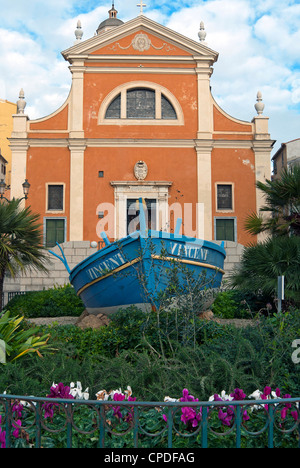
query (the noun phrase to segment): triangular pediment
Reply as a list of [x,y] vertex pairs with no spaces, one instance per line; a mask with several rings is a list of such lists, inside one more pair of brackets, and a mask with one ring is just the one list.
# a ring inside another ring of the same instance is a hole
[[156,56],[162,55],[167,56],[189,56],[205,58],[213,63],[218,59],[218,53],[209,48],[205,45],[188,38],[142,15],[108,31],[100,33],[92,38],[81,42],[62,52],[65,59],[71,61],[76,58],[82,57],[86,58],[90,56],[94,57],[98,55],[136,55],[143,56],[147,55]]

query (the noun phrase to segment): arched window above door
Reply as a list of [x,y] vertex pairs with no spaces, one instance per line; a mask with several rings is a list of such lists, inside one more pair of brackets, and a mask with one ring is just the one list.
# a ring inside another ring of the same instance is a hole
[[183,114],[180,106],[176,98],[167,90],[158,85],[142,82],[140,83],[130,83],[117,88],[111,93],[104,100],[100,109],[98,123],[101,124],[111,124],[116,123],[120,124],[121,119],[123,124],[133,125],[148,124],[183,125]]

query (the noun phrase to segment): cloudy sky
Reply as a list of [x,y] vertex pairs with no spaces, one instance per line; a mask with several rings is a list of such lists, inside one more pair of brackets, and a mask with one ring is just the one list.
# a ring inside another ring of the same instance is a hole
[[[300,137],[300,0],[144,0],[147,5],[144,15],[198,42],[199,21],[204,21],[207,34],[206,44],[220,54],[211,80],[213,96],[221,107],[232,116],[247,121],[252,120],[256,113],[254,107],[257,91],[262,91],[265,107],[264,114],[271,118],[269,126],[272,139],[277,140],[274,151],[283,143]],[[71,78],[67,63],[60,52],[72,46],[75,40],[74,31],[79,18],[82,23],[84,34],[83,40],[93,36],[100,22],[107,18],[111,0],[51,0],[44,2],[37,0],[0,0],[1,19],[0,24],[0,98],[16,102],[20,88],[24,88],[27,104],[26,112],[32,120],[47,115],[62,105],[69,94]],[[115,6],[119,12],[118,17],[125,22],[139,15],[138,0],[115,0]]]

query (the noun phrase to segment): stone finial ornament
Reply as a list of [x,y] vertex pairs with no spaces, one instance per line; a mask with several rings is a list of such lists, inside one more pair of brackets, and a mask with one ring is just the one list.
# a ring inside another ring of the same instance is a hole
[[82,38],[84,33],[83,33],[81,21],[79,20],[78,19],[77,26],[77,27],[75,31],[76,43],[80,42]]
[[265,107],[265,105],[262,101],[262,93],[259,91],[258,90],[257,97],[257,103],[255,104],[255,108],[257,112],[258,115],[262,115]]
[[21,89],[19,95],[19,100],[17,102],[17,113],[20,114],[24,114],[24,110],[27,104],[25,100],[25,94],[23,89]]
[[198,35],[200,42],[205,42],[205,41],[207,34],[205,30],[204,22],[202,21],[201,20],[200,27],[200,32],[199,30]]

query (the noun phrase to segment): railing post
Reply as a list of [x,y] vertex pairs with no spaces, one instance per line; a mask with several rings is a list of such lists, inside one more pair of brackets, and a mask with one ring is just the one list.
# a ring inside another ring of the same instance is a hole
[[242,407],[239,405],[237,405],[235,409],[236,413],[236,448],[241,448],[241,431],[242,417],[241,419]]
[[37,402],[37,404],[35,408],[36,416],[36,438],[35,447],[37,448],[41,448],[41,403],[39,402]]
[[67,404],[67,409],[66,407],[67,415],[67,448],[72,448],[72,409],[71,404]]
[[268,435],[268,448],[274,448],[274,406],[272,405],[268,405],[269,426]]
[[137,448],[138,448],[138,408],[136,405],[134,408],[134,416],[133,414],[134,420],[134,425],[133,429],[134,433],[133,432],[134,440],[134,447]]
[[202,406],[202,432],[201,436],[202,440],[202,445],[201,443],[202,448],[208,448],[208,409],[205,405],[203,408]]
[[172,407],[169,407],[168,410],[168,415],[167,419],[168,425],[168,448],[172,448],[172,440],[173,424],[173,420]]
[[11,436],[12,418],[12,404],[11,400],[7,399],[6,398],[5,404],[6,424],[6,448],[11,448]]
[[105,409],[103,403],[100,407],[100,422],[99,420],[100,426],[99,445],[100,448],[105,448]]

